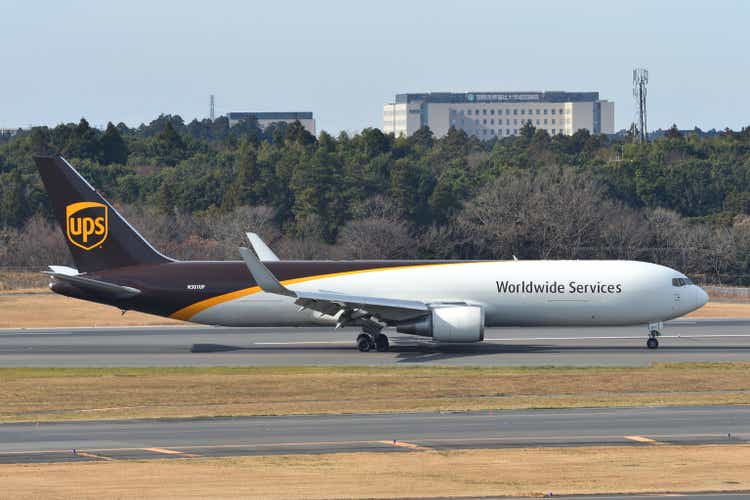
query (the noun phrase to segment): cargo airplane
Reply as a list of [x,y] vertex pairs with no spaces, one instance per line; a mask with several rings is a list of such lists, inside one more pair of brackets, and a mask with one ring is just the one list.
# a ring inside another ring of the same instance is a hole
[[356,340],[360,351],[388,351],[389,341],[383,330],[393,326],[398,332],[430,338],[436,342],[482,342],[486,326],[540,326],[649,325],[645,335],[648,348],[656,348],[663,321],[683,315],[704,305],[709,296],[682,273],[657,264],[617,260],[559,261],[415,261],[280,261],[255,235],[250,235],[254,250],[238,248],[242,261],[179,261],[161,254],[106,201],[62,156],[42,156],[34,158],[76,267],[50,266],[51,289],[58,294],[117,307],[202,324],[240,327],[329,325],[337,327],[354,326],[363,329]]

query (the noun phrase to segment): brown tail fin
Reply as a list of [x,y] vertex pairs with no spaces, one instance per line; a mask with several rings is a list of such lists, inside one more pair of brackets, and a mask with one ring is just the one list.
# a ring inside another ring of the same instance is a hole
[[61,156],[35,156],[35,160],[57,219],[79,272],[90,272],[142,264],[151,264],[168,262],[172,260],[159,252],[134,228]]

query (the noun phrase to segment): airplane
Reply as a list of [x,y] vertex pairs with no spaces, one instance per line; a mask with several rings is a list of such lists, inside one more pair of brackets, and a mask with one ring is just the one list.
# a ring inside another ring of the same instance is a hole
[[257,235],[247,234],[253,249],[238,248],[242,261],[181,261],[165,256],[152,246],[106,199],[61,156],[35,156],[37,167],[76,267],[50,266],[51,290],[62,295],[117,307],[200,324],[240,327],[267,326],[351,326],[362,328],[356,342],[359,351],[388,351],[389,341],[383,330],[395,327],[397,332],[430,338],[439,343],[466,343],[483,341],[486,327],[505,326],[603,326],[648,325],[646,346],[657,349],[664,322],[704,306],[709,296],[683,273],[653,263],[619,260],[521,260],[471,261],[392,260],[318,261],[279,260]]

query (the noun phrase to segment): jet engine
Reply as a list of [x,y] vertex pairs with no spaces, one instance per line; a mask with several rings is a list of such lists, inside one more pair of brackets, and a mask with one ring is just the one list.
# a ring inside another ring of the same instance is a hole
[[442,342],[478,342],[484,340],[484,311],[481,306],[467,305],[447,305],[433,307],[428,315],[419,319],[397,325],[397,332],[433,338],[434,340]]

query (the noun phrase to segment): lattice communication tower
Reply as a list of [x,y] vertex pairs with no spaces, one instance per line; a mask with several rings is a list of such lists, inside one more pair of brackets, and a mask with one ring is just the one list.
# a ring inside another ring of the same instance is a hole
[[639,143],[648,141],[647,132],[647,108],[646,104],[648,77],[648,70],[644,68],[637,68],[633,70],[633,94],[636,105],[636,137]]

